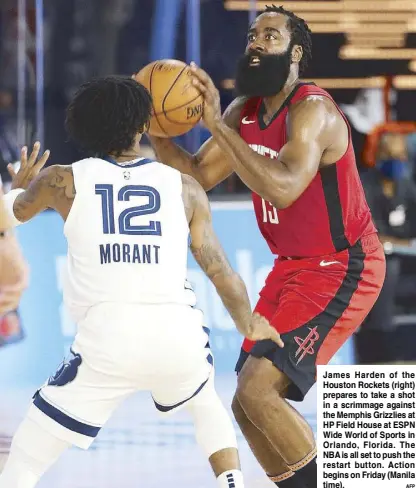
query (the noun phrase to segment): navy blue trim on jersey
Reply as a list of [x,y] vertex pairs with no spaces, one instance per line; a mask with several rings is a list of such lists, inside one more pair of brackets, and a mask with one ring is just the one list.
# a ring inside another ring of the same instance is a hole
[[33,404],[41,411],[50,418],[62,426],[76,433],[84,435],[93,438],[97,436],[101,428],[89,425],[74,419],[70,417],[66,414],[56,408],[49,403],[37,392],[34,397]]
[[284,101],[280,108],[278,109],[267,124],[265,123],[264,118],[266,114],[266,108],[264,104],[264,100],[262,99],[257,115],[258,124],[261,131],[265,130],[271,126],[274,121],[282,112],[286,108],[290,105],[291,101],[301,87],[307,85],[315,85],[315,83],[309,83],[305,82],[303,83],[299,83],[294,87],[292,91]]
[[146,158],[143,158],[136,162],[131,164],[126,165],[123,165],[119,163],[113,159],[109,157],[103,157],[102,159],[116,166],[121,168],[126,169],[143,165],[150,163],[155,162],[154,160]]
[[[203,388],[207,383],[209,380],[209,376],[206,381],[204,381],[196,391],[188,398],[176,404],[168,406],[162,405],[158,403],[153,399],[154,402],[157,409],[161,412],[166,413],[184,404],[189,401],[197,395]],[[212,364],[209,359],[207,360]],[[212,358],[212,356],[210,353],[210,357]]]
[[[200,392],[207,382],[208,382],[209,378],[204,382],[200,386],[194,393],[192,396],[174,405],[170,406],[165,406],[158,403],[153,399],[155,405],[158,410],[165,413],[170,411],[182,405],[190,400],[196,396]],[[205,346],[208,353],[206,358],[208,362],[211,366],[214,366],[214,358],[210,348],[209,340]],[[204,332],[209,336],[211,331],[208,327],[202,326]]]
[[343,212],[339,189],[337,167],[336,163],[322,168],[319,172],[321,178],[323,191],[328,213],[331,238],[334,247],[337,253],[344,250],[350,246],[349,242],[345,234],[345,228],[343,218]]
[[[214,365],[214,358],[211,351],[210,344],[209,339],[205,346],[205,349],[207,349],[209,354],[207,355],[207,359],[208,363],[212,366]],[[208,336],[209,338],[211,332],[209,328],[204,326],[203,325],[203,330]]]

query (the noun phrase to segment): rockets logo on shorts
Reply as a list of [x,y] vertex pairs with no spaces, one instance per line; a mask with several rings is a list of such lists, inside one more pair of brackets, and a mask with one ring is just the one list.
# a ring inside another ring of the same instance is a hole
[[310,331],[306,338],[301,338],[297,336],[294,339],[296,343],[297,343],[299,347],[295,353],[295,358],[299,358],[298,359],[296,364],[299,364],[303,360],[306,355],[313,355],[315,352],[314,348],[314,344],[318,341],[320,337],[317,331],[317,327],[309,328]]

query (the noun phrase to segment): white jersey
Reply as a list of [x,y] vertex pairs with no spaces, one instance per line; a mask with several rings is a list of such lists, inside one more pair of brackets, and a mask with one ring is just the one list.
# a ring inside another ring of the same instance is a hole
[[96,158],[89,158],[72,164],[76,196],[64,227],[64,232],[68,242],[68,271],[64,286],[64,300],[73,317],[77,321],[82,318],[90,307],[104,302],[139,304],[195,304],[195,295],[186,281],[189,229],[182,198],[182,180],[179,172],[160,163],[147,159],[140,159],[124,165]]

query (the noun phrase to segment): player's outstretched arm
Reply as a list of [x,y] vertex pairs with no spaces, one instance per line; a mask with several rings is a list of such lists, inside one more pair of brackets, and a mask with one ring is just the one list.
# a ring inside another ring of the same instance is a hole
[[47,208],[52,208],[59,211],[62,214],[65,210],[65,201],[73,201],[73,183],[72,168],[67,166],[51,166],[42,170],[48,159],[50,154],[48,150],[38,159],[40,147],[40,143],[35,143],[32,152],[28,158],[26,146],[22,149],[20,167],[17,174],[10,164],[8,169],[12,179],[12,190],[5,197],[5,201],[15,225],[25,222],[29,220]]
[[239,332],[245,335],[249,332],[251,317],[251,309],[247,292],[245,285],[241,278],[232,268],[213,229],[211,212],[208,199],[202,187],[191,177],[183,175],[183,194],[189,222],[191,240],[190,249],[196,261],[207,276],[214,285],[224,304],[234,321]]
[[213,229],[211,212],[208,199],[202,187],[191,177],[183,175],[183,197],[190,229],[191,239],[190,248],[195,259],[203,271],[214,285],[224,305],[234,321],[240,333],[252,340],[272,339],[279,344],[281,340],[279,334],[267,324],[252,320],[251,308],[245,284],[239,275],[232,268]]
[[[149,138],[155,151],[159,161],[195,178],[202,186],[207,191],[211,189],[227,178],[234,171],[225,154],[212,137],[204,143],[195,155],[189,153],[177,145],[171,139],[155,137],[149,135]],[[240,122],[240,114],[245,101],[243,98],[238,98],[232,102],[223,115],[224,123],[232,130],[237,130]]]

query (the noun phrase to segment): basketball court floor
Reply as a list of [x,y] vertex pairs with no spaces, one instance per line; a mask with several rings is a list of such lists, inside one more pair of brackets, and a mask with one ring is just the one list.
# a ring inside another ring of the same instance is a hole
[[[192,424],[185,411],[170,417],[161,417],[153,406],[150,395],[143,393],[139,393],[126,402],[116,413],[100,434],[90,450],[86,452],[76,448],[70,449],[40,483],[39,488],[112,488],[119,486],[126,488],[136,488],[142,486],[153,488],[163,485],[207,488],[217,486],[208,464],[195,442]],[[10,438],[22,416],[35,389],[9,390],[2,398],[0,409],[0,456],[4,459],[10,443]],[[253,457],[239,430],[238,438],[243,469],[246,479],[246,487],[261,488],[271,486]],[[235,388],[235,378],[233,374],[217,375],[217,389],[228,408]],[[314,388],[302,405],[296,405],[304,414],[315,431],[316,423],[316,396]]]
[[[141,392],[127,401],[116,413],[107,425],[103,428],[93,446],[86,452],[76,448],[69,450],[39,484],[39,488],[113,488],[117,487],[130,488],[158,488],[162,486],[211,488],[216,486],[215,478],[211,473],[209,465],[195,442],[192,424],[185,411],[170,417],[161,417],[153,406],[150,395]],[[31,389],[20,389],[3,391],[0,396],[0,467],[3,463],[10,443],[10,439],[25,411],[36,386]],[[243,470],[247,488],[265,488],[273,486],[267,479],[256,462],[240,432],[237,430]],[[216,387],[223,401],[229,408],[235,387],[235,374],[217,375]],[[308,395],[303,404],[295,406],[305,415],[312,427],[316,429],[316,392],[315,387]]]

